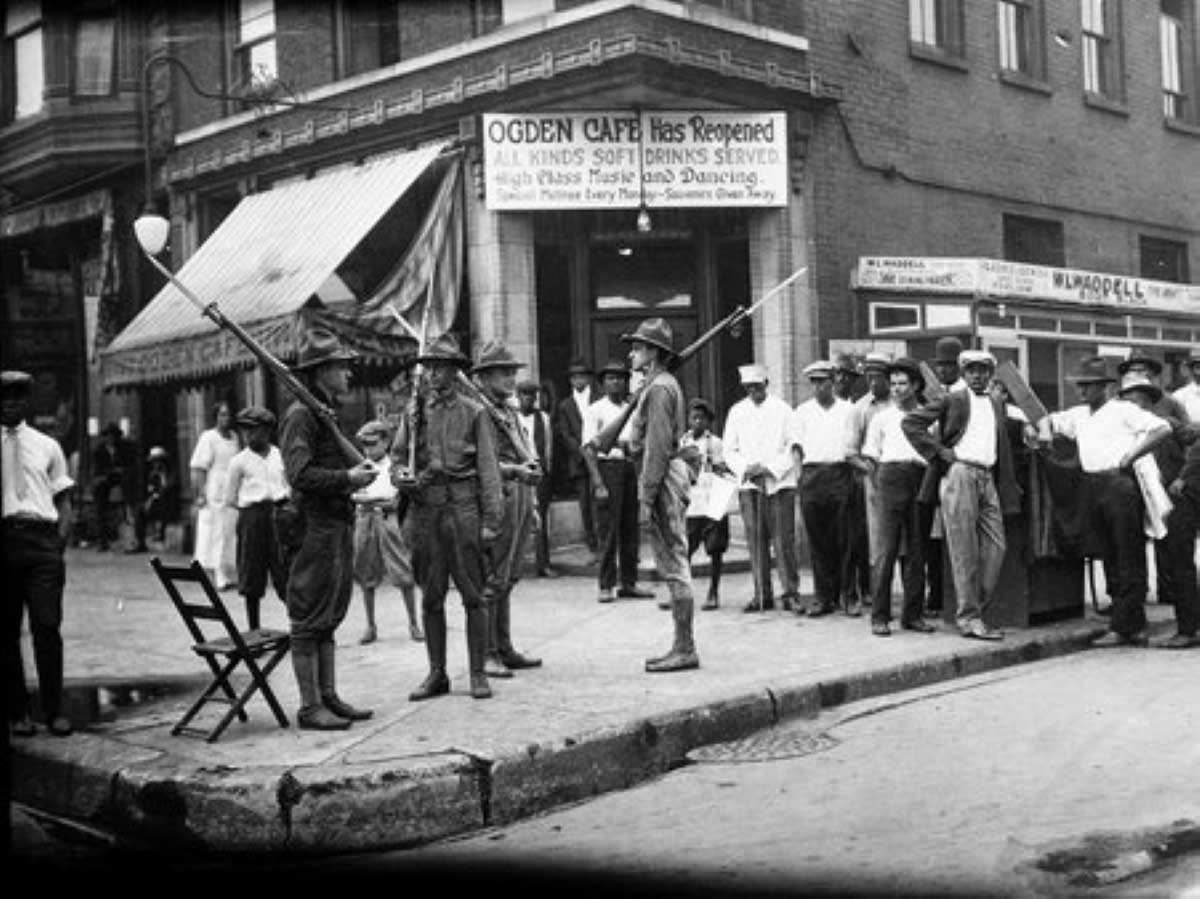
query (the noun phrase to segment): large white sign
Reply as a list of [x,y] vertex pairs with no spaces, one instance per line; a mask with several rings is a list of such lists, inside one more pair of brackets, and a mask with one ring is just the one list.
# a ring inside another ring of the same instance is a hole
[[962,294],[979,297],[1042,299],[1077,304],[1100,305],[1130,311],[1151,310],[1200,315],[1200,285],[1157,281],[1129,276],[977,258],[901,257],[860,257],[854,286],[903,292]]
[[484,114],[483,118],[484,173],[487,208],[500,211],[605,208],[637,208],[644,202],[649,208],[735,206],[764,207],[786,205],[788,180],[786,114],[781,112],[641,111]]

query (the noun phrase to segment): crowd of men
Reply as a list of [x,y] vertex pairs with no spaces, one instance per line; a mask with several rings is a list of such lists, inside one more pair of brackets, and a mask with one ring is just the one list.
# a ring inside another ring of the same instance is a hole
[[[630,355],[601,368],[601,394],[584,362],[571,366],[572,393],[552,410],[540,408],[541,386],[516,376],[527,365],[501,343],[487,342],[472,361],[448,333],[411,359],[404,409],[357,432],[368,459],[348,457],[345,437],[302,401],[293,402],[280,421],[278,449],[269,441],[276,423],[269,410],[250,406],[235,418],[246,444],[235,460],[226,498],[238,511],[239,583],[252,629],[269,579],[287,607],[302,729],[342,729],[373,715],[338,696],[334,633],[346,615],[355,581],[363,590],[369,625],[362,643],[375,640],[373,589],[386,578],[403,590],[413,639],[424,642],[429,672],[408,698],[423,702],[449,693],[445,599],[452,580],[465,606],[470,696],[492,697],[491,681],[543,663],[514,646],[512,600],[531,546],[539,576],[551,576],[546,522],[552,454],[561,451],[599,567],[599,601],[654,596],[636,584],[639,528],[646,524],[674,626],[671,647],[645,663],[647,673],[698,668],[690,556],[703,544],[715,564],[705,609],[719,608],[720,556],[728,546],[727,500],[690,509],[692,494],[713,497],[713,478],[726,482],[744,521],[754,586],[746,613],[776,609],[772,571],[780,583],[779,609],[812,617],[868,614],[872,635],[891,636],[893,577],[900,565],[900,628],[929,634],[945,600],[942,571],[950,572],[957,629],[966,639],[1000,640],[995,595],[1006,548],[1006,518],[1022,510],[1022,492],[1039,487],[1019,473],[1032,455],[1053,460],[1081,556],[1100,561],[1111,600],[1109,630],[1100,645],[1147,645],[1147,539],[1154,540],[1158,598],[1174,606],[1177,632],[1159,646],[1200,647],[1200,600],[1194,556],[1200,520],[1200,351],[1186,360],[1190,381],[1170,395],[1162,387],[1163,362],[1138,349],[1114,367],[1103,356],[1084,359],[1068,377],[1079,390],[1079,405],[1031,417],[1027,385],[998,378],[995,357],[944,337],[929,363],[871,353],[858,364],[845,357],[813,362],[803,370],[813,395],[794,408],[771,392],[767,369],[751,364],[738,369],[745,397],[731,407],[719,436],[712,406],[701,397],[688,402],[672,372],[678,351],[668,322],[652,317],[622,336]],[[50,733],[67,736],[73,728],[61,709],[63,556],[72,484],[60,446],[25,424],[31,377],[7,370],[0,379],[4,424],[3,571],[23,613],[28,608],[44,712]],[[319,326],[306,333],[294,370],[317,399],[334,410],[349,391],[354,352]],[[21,617],[9,616],[7,667],[11,735],[34,733],[19,648]],[[815,583],[811,598],[800,597],[798,517],[806,534]]]

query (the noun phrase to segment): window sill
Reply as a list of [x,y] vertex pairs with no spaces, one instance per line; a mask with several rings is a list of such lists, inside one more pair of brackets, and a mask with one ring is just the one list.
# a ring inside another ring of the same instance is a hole
[[1048,96],[1053,95],[1053,90],[1047,82],[1023,73],[1007,70],[999,70],[998,75],[1000,81],[1011,86]]
[[1200,137],[1200,125],[1171,118],[1165,118],[1164,123],[1165,129],[1193,136]]
[[1090,107],[1119,116],[1128,117],[1130,113],[1129,107],[1125,104],[1111,99],[1100,94],[1088,91],[1084,93],[1083,98],[1084,104]]
[[910,41],[909,46],[909,56],[915,59],[935,64],[955,71],[968,72],[970,67],[964,58],[954,54],[943,48],[917,43]]

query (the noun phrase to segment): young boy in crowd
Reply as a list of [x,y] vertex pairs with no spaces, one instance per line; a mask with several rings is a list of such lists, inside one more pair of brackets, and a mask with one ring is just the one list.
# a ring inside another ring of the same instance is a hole
[[391,482],[388,452],[392,436],[392,427],[384,421],[375,420],[362,425],[356,437],[365,455],[377,468],[375,481],[351,495],[356,507],[353,572],[362,593],[367,626],[359,643],[368,644],[377,640],[377,626],[375,612],[375,592],[385,578],[401,590],[409,622],[410,636],[414,641],[422,641],[424,637],[416,614],[415,601],[415,582],[407,523],[397,522],[398,502],[397,490]]
[[[717,520],[707,516],[712,508],[699,508],[697,504],[690,504],[686,516],[687,538],[687,549],[689,560],[702,542],[711,562],[710,588],[701,610],[712,610],[719,607],[719,587],[723,564],[723,555],[729,545],[729,522],[727,509]],[[694,448],[698,456],[698,473],[720,476],[731,473],[725,463],[722,442],[711,430],[715,417],[714,411],[709,403],[700,397],[689,402],[689,428],[681,439],[681,448]]]

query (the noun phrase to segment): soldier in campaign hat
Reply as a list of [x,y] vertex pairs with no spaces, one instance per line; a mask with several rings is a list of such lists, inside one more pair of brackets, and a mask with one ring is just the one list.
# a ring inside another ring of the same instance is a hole
[[644,319],[633,332],[623,334],[621,339],[630,344],[630,367],[645,374],[645,386],[636,412],[632,416],[630,451],[639,464],[640,499],[643,515],[649,522],[657,570],[670,589],[674,635],[671,648],[665,655],[646,660],[645,667],[648,672],[667,672],[700,667],[693,634],[694,608],[690,563],[687,554],[685,512],[690,484],[689,467],[679,455],[680,441],[686,427],[687,412],[683,391],[669,368],[676,354],[672,328],[663,318]]
[[[292,661],[302,703],[296,719],[300,729],[346,729],[352,721],[371,718],[371,710],[360,710],[343,701],[336,693],[334,633],[347,613],[352,591],[354,507],[349,494],[375,480],[375,468],[365,460],[350,467],[339,440],[313,410],[297,399],[286,411],[281,423],[280,445],[286,480],[294,494],[303,524],[303,537],[288,574],[287,603],[292,641]],[[350,387],[350,362],[358,354],[344,346],[331,330],[313,325],[304,332],[294,369],[308,379],[308,386],[317,400],[335,409]]]

